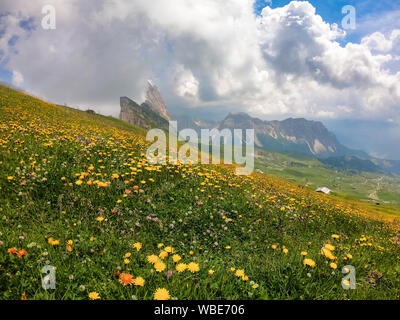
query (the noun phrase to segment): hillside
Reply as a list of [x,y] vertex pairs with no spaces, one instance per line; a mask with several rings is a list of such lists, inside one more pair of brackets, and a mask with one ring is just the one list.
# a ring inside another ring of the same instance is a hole
[[284,153],[257,149],[255,161],[255,167],[266,173],[292,182],[314,190],[318,187],[325,186],[333,190],[337,196],[371,202],[386,206],[391,210],[391,207],[400,208],[400,177],[395,175],[386,174],[382,173],[382,169],[374,166],[372,162],[366,160],[354,159],[349,156],[345,162],[343,158],[339,158],[331,165],[330,165],[335,158],[317,159],[313,157],[302,153],[288,152]]
[[[143,136],[143,130],[118,120],[47,103],[1,85],[0,90],[0,292],[0,299],[244,299],[400,299],[400,269],[398,263],[400,255],[398,214],[376,208],[372,209],[360,203],[319,194],[277,178],[257,173],[250,176],[236,176],[231,165],[149,165],[144,155],[148,145]],[[56,289],[43,290],[41,284],[41,269],[47,265],[56,267]],[[356,290],[342,289],[342,267],[352,265],[356,270]]]

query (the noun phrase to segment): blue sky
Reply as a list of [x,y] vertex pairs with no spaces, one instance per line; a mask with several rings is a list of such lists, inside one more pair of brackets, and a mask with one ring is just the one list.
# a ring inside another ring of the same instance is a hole
[[[369,21],[377,21],[381,23],[372,24],[373,30],[367,27],[358,28],[354,31],[347,31],[347,36],[342,43],[351,42],[359,43],[362,37],[373,32],[380,31],[384,33],[388,31],[384,22],[386,15],[391,13],[396,10],[400,10],[400,1],[386,0],[308,0],[316,9],[316,13],[320,15],[323,19],[323,20],[332,24],[335,23],[341,26],[341,22],[344,16],[342,13],[342,8],[347,5],[353,5],[356,9],[356,16],[358,23],[364,25]],[[257,0],[254,6],[256,12],[258,15],[267,4],[272,8],[281,7],[291,2],[291,0]],[[396,25],[392,25],[394,21],[390,21],[390,28],[400,27],[400,20],[396,20]]]

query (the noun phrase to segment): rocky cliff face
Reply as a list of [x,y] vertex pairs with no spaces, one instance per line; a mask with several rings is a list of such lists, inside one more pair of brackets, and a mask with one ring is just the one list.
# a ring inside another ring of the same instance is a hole
[[162,117],[167,120],[170,120],[170,116],[168,112],[167,107],[159,91],[157,86],[155,85],[149,80],[146,92],[146,98],[145,102],[153,111],[157,113]]
[[320,122],[316,121],[311,121],[304,119],[295,119],[291,118],[281,121],[265,121],[251,117],[245,113],[231,113],[220,123],[219,128],[238,129],[255,129],[255,142],[258,147],[279,151],[294,151],[306,153],[320,157],[326,157],[334,155],[341,155],[348,154],[348,149],[341,145],[333,134],[327,130],[325,126]]
[[168,121],[155,112],[146,104],[139,105],[135,102],[127,97],[120,97],[120,104],[121,110],[120,115],[120,119],[127,122],[137,126],[145,129],[158,128],[168,130]]

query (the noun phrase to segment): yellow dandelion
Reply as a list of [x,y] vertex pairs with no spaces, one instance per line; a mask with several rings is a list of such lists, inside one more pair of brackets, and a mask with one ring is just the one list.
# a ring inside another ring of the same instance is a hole
[[199,264],[197,263],[192,262],[190,263],[189,263],[187,267],[190,272],[194,273],[199,271],[200,270],[199,268]]
[[169,300],[170,296],[169,291],[167,289],[163,288],[159,288],[155,291],[154,295],[154,299],[157,300]]
[[176,266],[176,270],[180,273],[184,272],[187,268],[187,265],[183,263],[180,263]]

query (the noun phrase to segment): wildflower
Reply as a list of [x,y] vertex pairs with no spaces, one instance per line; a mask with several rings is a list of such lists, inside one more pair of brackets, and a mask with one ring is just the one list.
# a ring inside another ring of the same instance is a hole
[[230,268],[231,272],[234,272],[236,270],[234,269],[236,268],[232,267]]
[[350,259],[354,258],[353,257],[351,254],[347,254],[347,258]]
[[124,258],[128,258],[131,257],[131,253],[129,252],[128,252],[124,255],[126,257]]
[[179,254],[174,254],[172,257],[173,261],[176,263],[181,260],[181,256],[177,255]]
[[172,247],[168,246],[164,248],[164,251],[168,253],[173,253],[174,251],[174,249]]
[[90,292],[89,295],[88,295],[91,300],[95,300],[100,299],[100,295],[96,292]]
[[194,253],[192,250],[188,253],[191,255],[195,254]]
[[18,251],[18,257],[20,257],[20,258],[28,253],[27,252],[25,249],[21,249],[23,250]]
[[94,241],[94,237],[92,237],[94,236],[90,237],[90,241],[93,242]]
[[169,300],[170,296],[169,291],[167,289],[163,288],[159,288],[155,291],[154,295],[154,299],[157,300]]
[[183,263],[179,263],[176,267],[176,270],[180,273],[184,272],[186,270],[187,266],[187,265]]
[[78,180],[74,183],[77,185],[81,185],[83,183],[82,180]]
[[[165,245],[163,243],[159,243],[157,246],[159,248],[161,248]],[[151,219],[151,218],[150,217],[150,219]]]
[[104,217],[100,216],[95,219],[99,222],[102,222],[104,219]]
[[11,248],[9,248],[8,251],[9,254],[15,254],[16,253],[18,249],[15,247]]
[[303,261],[304,265],[306,265],[311,267],[315,267],[316,264],[315,263],[312,259],[306,258],[308,259],[304,259],[304,263]]
[[284,254],[287,254],[288,253],[288,249],[286,248],[285,248],[282,250]]
[[138,278],[134,279],[134,285],[143,287],[145,283],[145,280],[141,277],[136,277]]
[[333,262],[331,264],[330,262],[330,267],[333,269],[337,269],[337,264]]
[[73,243],[73,241],[72,240],[68,240],[67,244],[70,245],[74,244]]
[[270,247],[274,250],[278,249],[277,248],[277,245],[274,244]]
[[67,245],[67,250],[68,252],[72,252],[73,251],[73,247],[71,245]]
[[59,240],[54,240],[51,236],[48,240],[48,243],[52,245],[53,246],[59,245]]
[[248,276],[244,275],[243,277],[242,275],[242,280],[244,281],[248,281],[249,277],[248,279]]
[[27,299],[25,291],[24,291],[21,296],[21,300],[27,300]]
[[133,244],[133,248],[136,248],[137,252],[138,250],[139,252],[142,247],[142,243],[138,242],[137,242]]
[[148,262],[153,264],[157,262],[158,260],[159,262],[159,257],[153,254],[154,255],[147,256],[147,260]]
[[336,250],[334,249],[336,248],[332,245],[328,243],[328,245],[327,243],[324,247],[329,250],[332,251]]
[[189,263],[187,267],[190,272],[194,273],[199,271],[200,270],[199,267],[198,263],[190,262],[192,263]]
[[165,270],[166,266],[165,263],[161,262],[163,261],[159,261],[154,264],[154,268],[155,268],[157,272],[163,272],[161,271]]
[[302,251],[301,254],[302,256],[306,256],[308,253],[306,251]]
[[238,271],[237,269],[235,275],[238,277],[243,277],[244,275],[244,270],[242,270],[238,269]]
[[125,286],[128,285],[132,285],[134,282],[133,276],[131,274],[127,273],[121,273],[120,276],[119,282]]
[[334,239],[339,239],[340,237],[340,236],[336,234],[332,234],[332,236],[330,236]]
[[228,250],[232,249],[231,248],[231,246],[226,246],[225,248]]
[[159,255],[160,258],[163,259],[168,256],[168,252],[164,251],[162,251]]
[[124,264],[129,264],[130,262],[130,260],[128,259],[124,259]]
[[207,272],[211,275],[214,274],[215,271],[211,269]]

